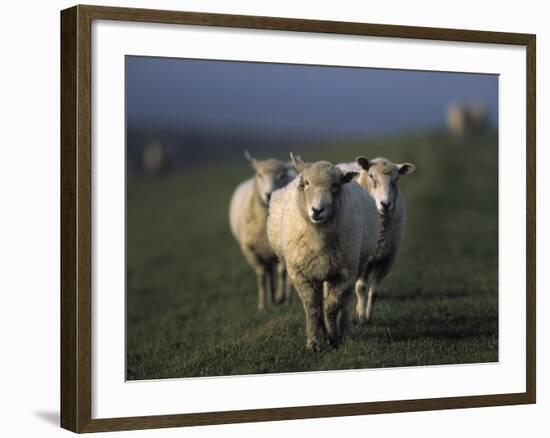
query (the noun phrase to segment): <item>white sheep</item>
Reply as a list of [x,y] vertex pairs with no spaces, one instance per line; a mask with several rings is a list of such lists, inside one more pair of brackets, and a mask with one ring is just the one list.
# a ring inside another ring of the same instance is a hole
[[484,131],[488,128],[489,124],[489,112],[487,106],[483,102],[479,101],[475,101],[470,104],[468,113],[469,117],[469,120],[472,132],[476,133],[480,133]]
[[[285,268],[277,268],[277,259],[267,239],[266,226],[269,200],[273,191],[286,185],[297,174],[290,164],[274,159],[259,160],[251,157],[246,151],[245,156],[250,162],[255,172],[254,176],[241,183],[234,192],[230,203],[229,216],[231,230],[239,244],[243,254],[250,265],[254,268],[257,277],[258,297],[258,308],[263,309],[271,304],[273,300],[281,303],[287,296],[286,272]],[[279,285],[275,297],[274,284],[275,268],[279,271]]]
[[347,305],[360,271],[376,245],[379,222],[374,201],[353,179],[357,176],[356,172],[344,172],[327,161],[306,163],[290,154],[300,175],[284,188],[274,192],[271,199],[267,226],[269,240],[282,265],[284,264],[304,307],[306,323],[307,348],[317,352],[323,350],[327,341],[332,346],[337,346],[344,335],[347,323]]
[[169,164],[168,155],[168,151],[165,144],[159,141],[154,141],[145,145],[142,154],[142,164],[144,172],[151,174],[159,174],[166,170]]
[[464,137],[468,130],[467,114],[466,107],[458,103],[454,102],[449,104],[447,108],[446,118],[447,128],[450,134],[456,137]]
[[[359,175],[357,181],[371,196],[375,200],[380,224],[378,239],[375,250],[370,256],[356,285],[357,304],[356,309],[356,318],[359,323],[371,322],[374,302],[378,294],[381,283],[387,275],[394,264],[404,233],[406,222],[406,205],[399,186],[399,177],[412,173],[416,167],[410,163],[395,164],[384,158],[376,158],[370,161],[365,157],[358,157],[356,163],[349,163],[337,165],[344,169],[359,169]],[[367,298],[367,285],[371,276],[370,286]]]

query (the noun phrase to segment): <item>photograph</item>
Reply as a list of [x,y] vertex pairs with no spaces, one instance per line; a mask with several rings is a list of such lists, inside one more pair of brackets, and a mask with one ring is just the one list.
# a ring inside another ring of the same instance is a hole
[[126,377],[128,381],[403,367],[492,363],[499,362],[499,144],[499,75],[491,74],[158,57],[125,55],[126,204],[125,209]]

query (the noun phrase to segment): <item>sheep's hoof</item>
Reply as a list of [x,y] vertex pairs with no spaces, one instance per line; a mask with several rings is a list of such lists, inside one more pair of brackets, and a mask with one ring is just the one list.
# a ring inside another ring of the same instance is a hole
[[278,305],[283,304],[285,301],[285,297],[283,294],[282,296],[276,295],[274,299],[274,303]]
[[323,352],[326,348],[327,346],[326,342],[322,341],[319,339],[310,339],[312,340],[308,340],[306,346],[307,350],[311,351],[315,353],[319,353]]
[[353,317],[353,322],[358,325],[363,326],[367,325],[368,321],[369,322],[367,317],[364,315],[357,315]]

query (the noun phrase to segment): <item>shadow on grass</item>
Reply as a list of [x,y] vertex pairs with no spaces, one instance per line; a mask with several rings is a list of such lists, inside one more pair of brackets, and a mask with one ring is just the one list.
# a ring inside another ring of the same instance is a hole
[[396,321],[394,320],[381,324],[374,322],[370,325],[363,327],[357,326],[354,334],[359,337],[388,339],[394,341],[433,340],[455,340],[485,337],[490,337],[499,338],[495,332],[495,328],[498,324],[498,319],[497,315],[477,315],[473,316],[457,315],[450,316],[446,315],[442,316],[431,314],[427,318],[421,315],[406,320]]
[[433,299],[458,299],[467,297],[472,295],[472,292],[467,292],[463,290],[449,290],[442,292],[425,292],[421,289],[417,289],[404,293],[400,292],[395,293],[389,292],[385,293],[380,299],[386,301],[386,300],[390,301],[394,300],[399,301],[411,301]]

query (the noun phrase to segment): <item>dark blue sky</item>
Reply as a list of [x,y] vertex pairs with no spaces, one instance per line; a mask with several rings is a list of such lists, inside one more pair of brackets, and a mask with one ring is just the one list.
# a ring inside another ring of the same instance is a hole
[[297,65],[177,59],[128,56],[126,61],[127,111],[128,126],[150,127],[174,129],[263,131],[321,136],[358,136],[437,126],[444,122],[445,108],[450,101],[481,100],[489,106],[492,121],[496,123],[498,108],[498,77],[494,75],[430,72],[340,67],[324,67]]

